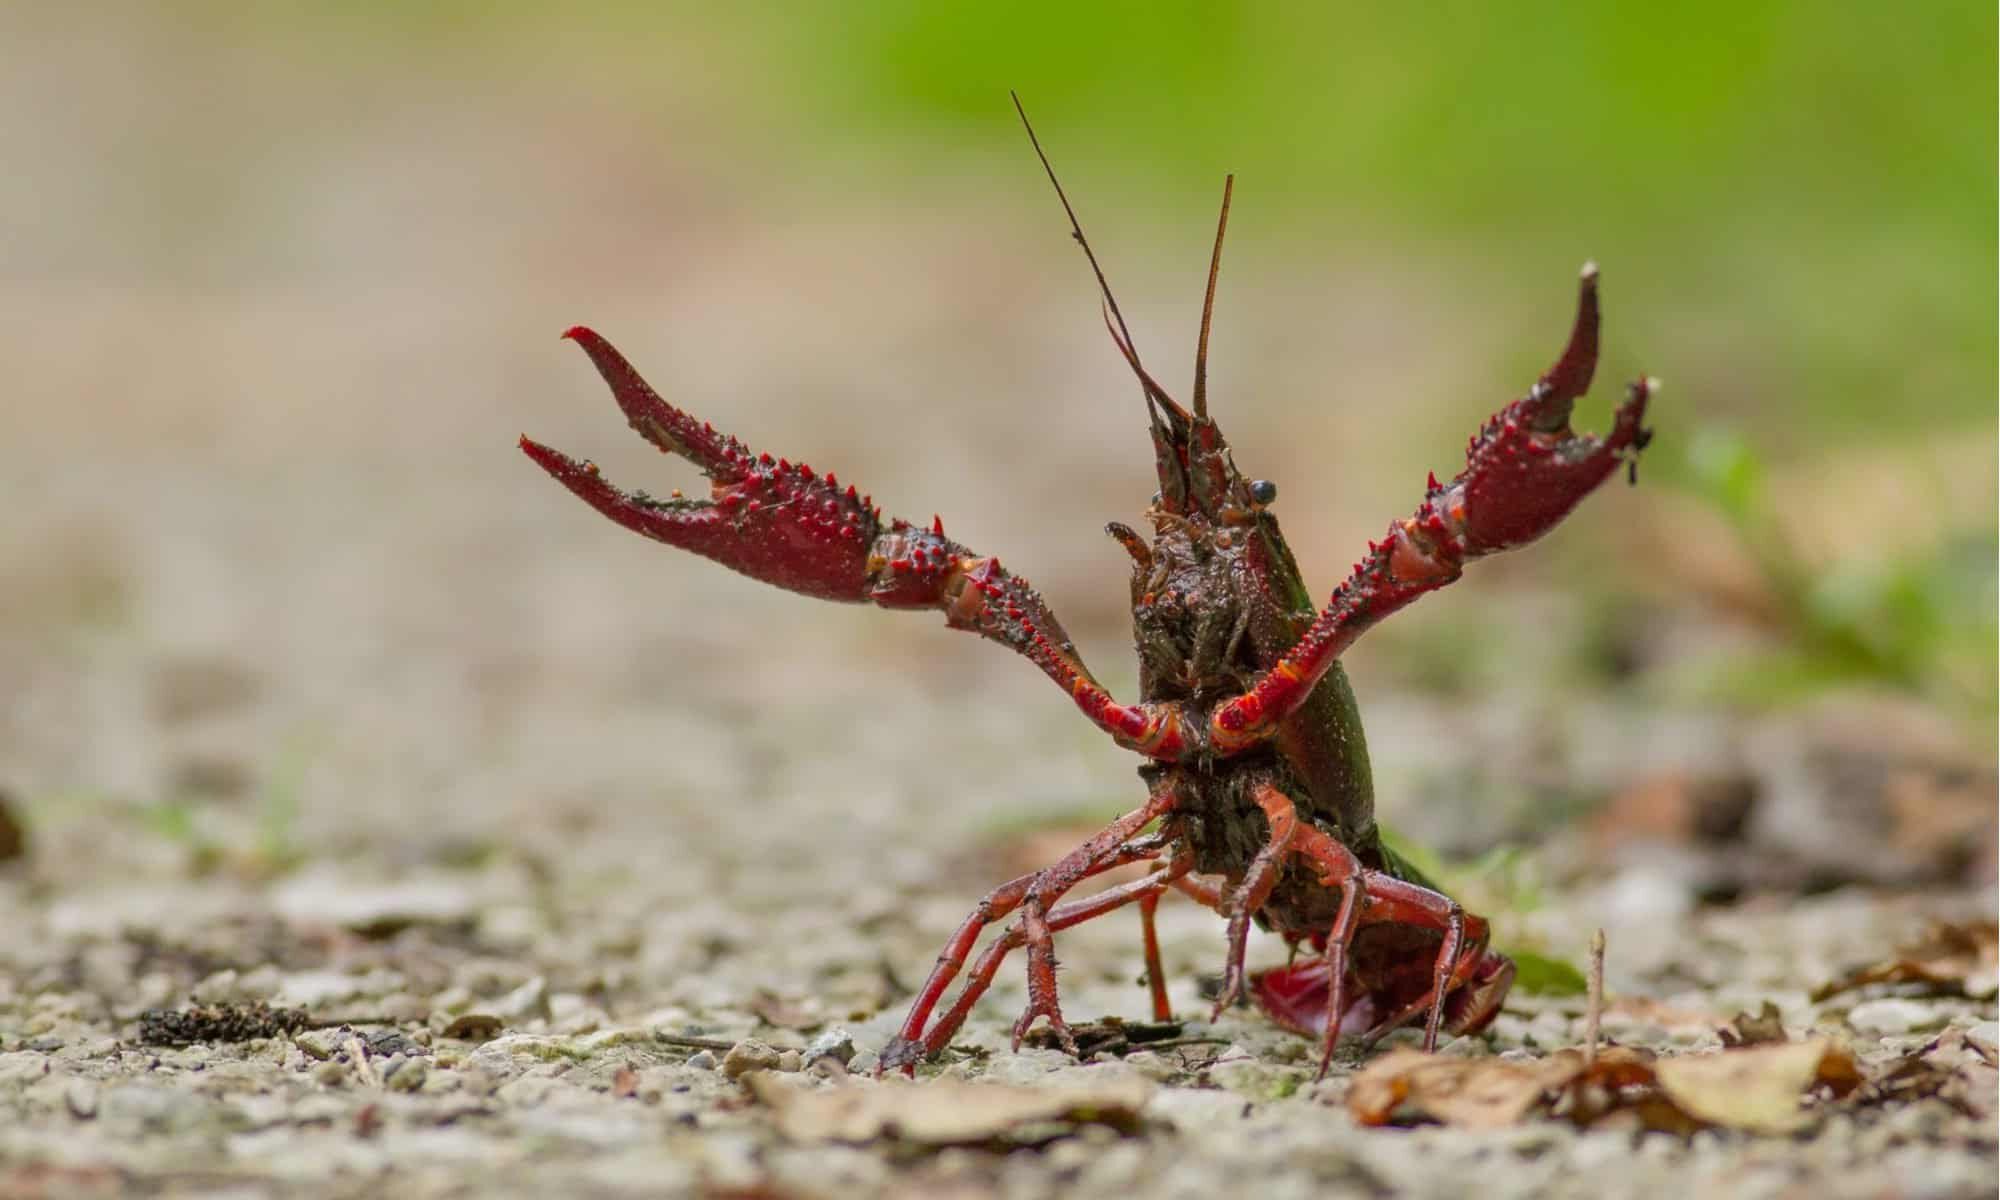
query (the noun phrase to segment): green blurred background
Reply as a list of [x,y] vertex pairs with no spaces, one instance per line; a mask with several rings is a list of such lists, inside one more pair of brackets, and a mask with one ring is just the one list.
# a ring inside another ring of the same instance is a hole
[[[1106,679],[1129,693],[1122,556],[1100,527],[1136,516],[1152,489],[1138,398],[1099,326],[1093,289],[1006,99],[1020,90],[1158,374],[1184,390],[1220,179],[1239,178],[1213,348],[1214,406],[1246,471],[1280,481],[1286,530],[1322,593],[1492,410],[1522,389],[1561,345],[1580,263],[1604,267],[1606,366],[1578,424],[1601,428],[1617,383],[1643,371],[1666,381],[1639,489],[1609,488],[1545,545],[1491,564],[1356,649],[1363,681],[1441,698],[1626,694],[1679,709],[1767,708],[1857,687],[1923,703],[1989,756],[1995,689],[1995,15],[1991,4],[1353,5],[408,5],[374,2],[13,7],[0,16],[1,297],[9,373],[0,463],[0,564],[15,602],[0,634],[18,688],[6,731],[28,793],[157,796],[178,734],[147,732],[117,701],[168,663],[224,664],[259,681],[267,749],[314,721],[371,745],[385,779],[408,779],[412,754],[442,777],[562,710],[633,714],[577,758],[599,757],[660,707],[720,694],[747,712],[778,694],[909,683],[934,696],[993,686],[997,707],[1059,700],[986,647],[901,618],[814,606],[643,546],[594,521],[514,456],[523,429],[655,490],[689,478],[632,441],[559,330],[583,320],[608,333],[673,398],[749,441],[863,481],[892,512],[929,516],[1038,581]],[[1538,595],[1564,596],[1552,634]]]

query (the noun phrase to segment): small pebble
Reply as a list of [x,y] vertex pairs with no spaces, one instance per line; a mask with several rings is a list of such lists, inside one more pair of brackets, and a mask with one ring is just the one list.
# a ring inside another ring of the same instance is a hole
[[316,1083],[329,1087],[340,1086],[348,1077],[348,1067],[338,1061],[327,1061],[319,1064],[313,1069],[312,1076]]
[[851,1035],[847,1030],[836,1027],[822,1032],[811,1041],[804,1050],[803,1056],[805,1063],[812,1064],[826,1058],[836,1059],[843,1067],[849,1065],[855,1056],[855,1046]]
[[1883,1035],[1906,1033],[1918,1029],[1943,1024],[1944,1016],[1934,1008],[1911,1000],[1895,998],[1885,998],[1865,1002],[1852,1008],[1846,1017],[1848,1025],[1859,1032]]
[[66,1086],[64,1096],[66,1106],[71,1115],[79,1119],[88,1119],[95,1116],[98,1104],[98,1090],[95,1084],[88,1080],[78,1079],[72,1081]]
[[763,1042],[753,1039],[745,1039],[735,1044],[723,1058],[721,1066],[726,1077],[735,1079],[750,1071],[778,1069],[781,1057],[779,1051]]
[[777,1068],[780,1072],[793,1073],[797,1072],[803,1067],[803,1058],[798,1050],[785,1050],[778,1055]]
[[684,1065],[699,1070],[713,1070],[717,1068],[719,1062],[713,1052],[704,1049],[689,1057]]
[[401,1062],[394,1071],[385,1075],[385,1084],[391,1090],[403,1092],[415,1092],[420,1090],[428,1077],[429,1069],[428,1063],[423,1058],[413,1058]]
[[324,1061],[331,1059],[346,1039],[346,1035],[339,1029],[327,1029],[304,1030],[294,1035],[293,1042],[300,1050],[315,1060]]

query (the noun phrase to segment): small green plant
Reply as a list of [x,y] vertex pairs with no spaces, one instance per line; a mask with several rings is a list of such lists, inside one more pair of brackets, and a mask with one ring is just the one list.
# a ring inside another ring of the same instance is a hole
[[1838,683],[1873,682],[1940,700],[1978,719],[1996,712],[1996,650],[2000,650],[2000,625],[1996,624],[1996,537],[1992,526],[1966,528],[1919,553],[1879,560],[1849,558],[1816,569],[1808,566],[1781,526],[1767,486],[1765,465],[1750,443],[1733,433],[1707,429],[1692,440],[1687,457],[1686,486],[1722,515],[1757,567],[1778,611],[1781,645],[1733,668],[1726,683],[1740,694],[1777,701]]

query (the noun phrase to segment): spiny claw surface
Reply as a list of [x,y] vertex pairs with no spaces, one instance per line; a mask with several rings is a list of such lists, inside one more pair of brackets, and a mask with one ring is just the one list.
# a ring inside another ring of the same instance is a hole
[[842,489],[832,473],[818,477],[809,466],[758,453],[664,401],[613,346],[588,328],[574,327],[565,335],[587,351],[633,428],[663,451],[688,459],[710,478],[708,497],[658,499],[641,492],[620,490],[601,477],[594,463],[580,462],[524,436],[520,447],[544,470],[614,522],[650,538],[697,553],[754,578],[814,597],[857,602],[868,598],[869,553],[881,529],[881,514],[852,485]]
[[595,464],[575,459],[524,436],[520,447],[541,468],[609,519],[649,538],[697,553],[753,578],[811,596],[899,609],[937,609],[952,628],[970,630],[1023,654],[1059,684],[1086,715],[1125,744],[1166,760],[1182,754],[1189,739],[1173,706],[1122,706],[1089,676],[1061,625],[1027,581],[946,536],[939,517],[926,526],[883,517],[870,498],[807,466],[759,453],[663,400],[612,345],[581,325],[564,334],[585,349],[634,429],[663,451],[687,459],[709,476],[709,497],[657,499],[643,492],[622,490],[602,478]]
[[1600,319],[1595,264],[1583,268],[1575,322],[1565,351],[1525,396],[1498,412],[1469,443],[1466,468],[1451,484],[1429,498],[1425,507],[1446,520],[1469,558],[1524,545],[1550,530],[1621,463],[1636,456],[1646,443],[1643,421],[1649,389],[1647,380],[1637,382],[1617,410],[1611,431],[1603,437],[1576,434],[1569,425],[1574,402],[1588,390],[1597,364]]

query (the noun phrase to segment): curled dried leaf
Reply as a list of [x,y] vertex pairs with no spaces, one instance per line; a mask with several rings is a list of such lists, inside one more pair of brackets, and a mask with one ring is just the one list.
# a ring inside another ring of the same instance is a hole
[[1746,1012],[1739,1012],[1717,1031],[1724,1045],[1731,1048],[1785,1042],[1789,1040],[1778,1009],[1771,1001],[1764,1001],[1758,1014],[1752,1015]]
[[442,1036],[454,1039],[481,1042],[489,1041],[498,1036],[504,1027],[504,1022],[496,1015],[474,1012],[461,1015],[453,1019],[442,1031]]
[[1128,1077],[1089,1087],[1022,1087],[941,1079],[923,1083],[856,1081],[816,1091],[790,1083],[772,1072],[750,1072],[742,1081],[757,1101],[769,1109],[779,1132],[791,1141],[862,1143],[883,1139],[922,1145],[971,1144],[1011,1140],[1035,1127],[1099,1124],[1126,1132],[1136,1131],[1152,1088],[1142,1080]]
[[1465,1128],[1498,1128],[1516,1124],[1536,1112],[1547,1113],[1564,1097],[1586,1085],[1614,1095],[1627,1087],[1651,1083],[1650,1057],[1641,1051],[1614,1046],[1601,1051],[1593,1064],[1578,1050],[1563,1050],[1542,1060],[1470,1059],[1442,1058],[1401,1046],[1367,1065],[1355,1078],[1346,1097],[1349,1111],[1361,1124],[1380,1125],[1428,1120]]
[[1701,1122],[1755,1133],[1786,1134],[1811,1122],[1801,1102],[1809,1093],[1822,1089],[1835,1098],[1847,1095],[1862,1083],[1862,1076],[1851,1054],[1825,1038],[1806,1041],[1750,1047],[1717,1054],[1680,1056],[1655,1063],[1655,1078],[1662,1094],[1682,1111]]
[[1963,923],[1935,922],[1919,940],[1899,948],[1891,959],[1855,969],[1814,991],[1812,998],[1818,1002],[1849,990],[1881,983],[1917,983],[1944,993],[1988,998],[2000,991],[2000,921],[1980,920]]

